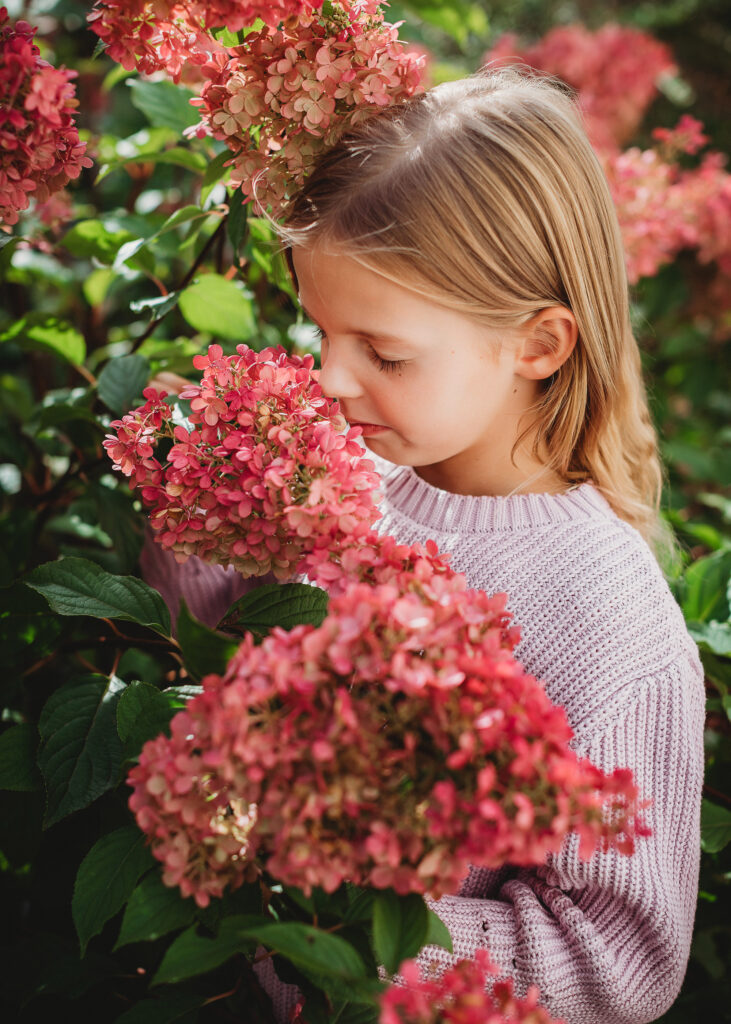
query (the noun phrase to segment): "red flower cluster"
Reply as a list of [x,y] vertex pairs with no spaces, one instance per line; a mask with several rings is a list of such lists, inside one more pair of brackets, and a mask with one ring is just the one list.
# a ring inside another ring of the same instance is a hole
[[[115,431],[103,442],[111,459],[151,508],[150,519],[158,541],[183,561],[192,553],[212,562],[234,565],[245,577],[272,572],[281,580],[292,576],[304,553],[317,545],[334,552],[361,525],[366,530],[378,517],[373,492],[379,481],[358,442],[359,428],[348,429],[336,403],[326,398],[312,375],[313,357],[289,356],[283,349],[256,351],[239,345],[236,355],[224,356],[221,347],[213,344],[206,355],[193,358],[194,365],[204,373],[200,384],[185,388],[180,397],[191,400],[190,429],[173,423],[171,408],[154,389],[145,390],[146,404],[111,425]],[[155,457],[155,447],[163,437],[174,441],[163,463]]]
[[235,33],[260,19],[275,28],[281,20],[302,14],[322,5],[322,0],[181,0],[97,0],[87,19],[91,28],[105,43],[110,57],[128,70],[136,69],[147,74],[164,69],[177,82],[186,63],[202,64],[208,52],[217,48],[210,33],[213,28],[224,27]]
[[280,881],[309,891],[315,885],[332,892],[347,878],[355,884],[438,895],[456,890],[470,865],[537,864],[559,848],[568,831],[579,832],[583,856],[598,846],[631,853],[635,836],[647,833],[637,817],[636,793],[628,770],[608,776],[569,750],[571,732],[563,710],[552,705],[541,686],[512,656],[520,632],[509,624],[504,596],[466,590],[466,581],[421,548],[397,548],[390,539],[372,557],[413,566],[392,583],[355,583],[333,599],[323,625],[276,629],[258,646],[247,636],[222,677],[206,677],[203,691],[173,721],[171,738],[159,737],[146,744],[129,778],[134,791],[129,804],[164,868],[164,879],[202,905],[262,867]]
[[406,49],[398,39],[398,26],[386,23],[374,3],[332,3],[325,14],[314,13],[289,20],[279,31],[268,27],[247,36],[242,46],[231,49],[231,56],[217,55],[202,69],[208,79],[196,104],[201,107],[202,123],[199,133],[207,131],[225,142],[233,152],[231,182],[240,186],[245,195],[273,208],[275,216],[283,199],[301,184],[320,153],[331,145],[345,129],[366,117],[373,109],[399,102],[420,90],[424,56]]
[[576,89],[589,133],[594,143],[602,149],[613,148],[626,142],[634,135],[650,103],[656,95],[658,77],[675,73],[676,69],[669,49],[651,36],[637,29],[610,23],[594,32],[579,24],[555,28],[532,46],[523,46],[514,34],[505,34],[486,55],[485,61],[499,63],[516,57],[532,67],[557,76]]
[[81,142],[72,115],[78,103],[72,81],[77,72],[54,68],[39,57],[38,47],[32,42],[36,30],[23,20],[11,27],[6,7],[0,7],[0,221],[15,225],[20,211],[26,210],[32,197],[42,202],[79,175],[82,168],[91,166],[92,162],[85,154],[86,144]]
[[538,1004],[539,992],[533,985],[523,999],[514,996],[512,981],[489,983],[490,976],[498,973],[485,950],[477,950],[474,960],[462,960],[436,980],[423,977],[417,961],[406,961],[399,970],[405,985],[392,985],[381,998],[380,1024],[565,1024],[553,1018]]

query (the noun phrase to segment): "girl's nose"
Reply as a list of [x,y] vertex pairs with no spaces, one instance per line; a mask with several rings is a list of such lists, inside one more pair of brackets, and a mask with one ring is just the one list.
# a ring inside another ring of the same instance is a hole
[[323,343],[321,354],[321,368],[319,376],[319,383],[323,391],[328,397],[342,399],[351,399],[360,397],[363,391],[356,373],[341,354],[336,355],[331,345]]

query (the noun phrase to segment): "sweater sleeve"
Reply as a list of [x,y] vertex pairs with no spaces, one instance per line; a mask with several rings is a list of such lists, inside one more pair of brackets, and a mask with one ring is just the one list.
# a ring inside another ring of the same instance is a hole
[[477,948],[487,948],[503,973],[515,978],[518,991],[537,984],[546,1008],[569,1024],[646,1024],[659,1018],[675,1000],[683,981],[689,953],[698,885],[700,806],[703,765],[702,735],[704,712],[702,673],[698,660],[681,656],[661,673],[627,685],[631,695],[620,713],[606,728],[576,740],[576,751],[607,771],[620,767],[631,767],[642,797],[653,801],[645,816],[653,836],[638,840],[633,856],[596,852],[589,861],[579,859],[577,837],[569,837],[560,852],[538,869],[516,869],[506,882],[496,872],[483,872],[484,884],[480,893],[479,872],[470,873],[471,895],[446,896],[430,905],[446,924],[453,939],[454,955],[432,946],[420,953],[421,966],[443,969],[458,959],[473,957]]

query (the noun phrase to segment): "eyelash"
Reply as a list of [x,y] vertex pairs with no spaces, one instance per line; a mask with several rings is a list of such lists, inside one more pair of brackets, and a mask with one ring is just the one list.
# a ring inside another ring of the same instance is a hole
[[[371,361],[374,362],[380,371],[388,373],[395,372],[401,368],[406,364],[407,360],[387,360],[378,355],[368,341],[364,339],[368,346],[367,353]],[[315,329],[321,341],[325,339],[325,335],[321,328],[315,326]]]

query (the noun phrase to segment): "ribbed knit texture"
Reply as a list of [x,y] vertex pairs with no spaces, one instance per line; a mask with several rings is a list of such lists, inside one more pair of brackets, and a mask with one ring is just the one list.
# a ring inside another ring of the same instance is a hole
[[[633,528],[618,518],[592,484],[583,484],[561,495],[520,494],[507,497],[474,497],[449,494],[426,483],[411,469],[374,459],[385,484],[378,530],[405,543],[433,539],[473,588],[508,594],[508,607],[522,631],[516,655],[529,672],[542,680],[552,701],[564,707],[574,730],[574,749],[604,769],[630,767],[644,797],[654,801],[646,816],[653,835],[639,841],[633,857],[597,853],[587,862],[578,858],[575,836],[539,869],[471,870],[458,894],[430,903],[453,935],[454,956],[434,946],[421,951],[421,962],[441,968],[486,947],[505,974],[515,977],[519,992],[536,983],[550,1012],[572,1024],[647,1024],[662,1015],[676,998],[687,966],[698,884],[700,799],[703,769],[704,688],[702,666],[680,611],[647,544]],[[258,973],[273,1000],[278,1021],[285,1021],[297,989],[279,984],[268,959]],[[190,589],[195,580],[187,580],[188,603],[198,604]]]

